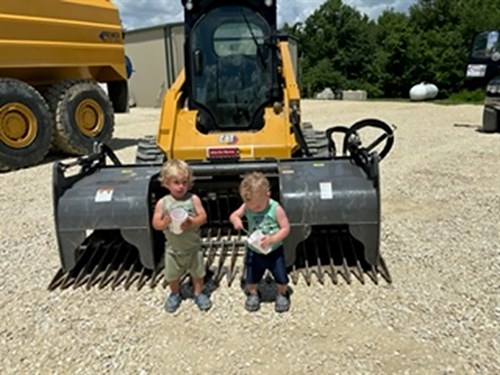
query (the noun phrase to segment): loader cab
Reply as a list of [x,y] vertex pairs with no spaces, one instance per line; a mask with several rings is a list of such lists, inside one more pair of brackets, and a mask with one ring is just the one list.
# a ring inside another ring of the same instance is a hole
[[185,40],[186,91],[190,108],[198,110],[197,129],[204,134],[218,131],[259,130],[264,126],[264,108],[271,105],[274,101],[282,100],[277,64],[276,17],[276,5],[265,5],[263,1],[207,1],[193,1],[189,10],[189,1],[183,1],[185,8]]

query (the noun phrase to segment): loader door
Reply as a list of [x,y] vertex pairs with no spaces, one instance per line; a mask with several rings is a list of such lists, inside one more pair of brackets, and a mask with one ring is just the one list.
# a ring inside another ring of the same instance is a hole
[[272,76],[276,72],[274,56],[277,52],[271,45],[272,30],[264,18],[250,9],[242,6],[223,6],[212,10],[198,20],[191,30],[187,45],[190,67],[188,71],[188,85],[190,85],[190,107],[198,109],[200,114],[197,128],[204,133],[223,130],[256,130],[262,128],[263,122],[264,107],[273,101],[272,81],[276,82],[277,78]]

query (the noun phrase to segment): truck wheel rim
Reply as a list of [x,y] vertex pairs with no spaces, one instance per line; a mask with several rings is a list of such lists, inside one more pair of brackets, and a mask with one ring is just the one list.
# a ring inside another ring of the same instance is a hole
[[78,104],[75,115],[76,121],[77,126],[80,132],[89,137],[93,137],[99,134],[102,130],[104,126],[104,113],[101,107],[95,100],[89,99],[85,99]]
[[15,148],[23,148],[28,146],[35,140],[38,130],[37,119],[31,110],[26,106],[20,103],[8,103],[0,108],[0,140],[10,147]]

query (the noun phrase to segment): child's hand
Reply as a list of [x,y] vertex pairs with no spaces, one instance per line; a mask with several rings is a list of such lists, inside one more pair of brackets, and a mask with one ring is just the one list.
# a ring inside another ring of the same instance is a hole
[[274,242],[273,237],[274,236],[270,236],[266,235],[267,236],[262,237],[260,245],[262,248],[266,248],[271,247]]
[[162,215],[162,219],[165,225],[168,226],[171,224],[172,220],[171,216],[170,215],[166,210]]
[[243,223],[241,219],[236,217],[233,221],[233,226],[235,230],[240,230],[244,229]]
[[192,221],[190,217],[188,216],[186,220],[182,223],[181,224],[180,229],[181,227],[181,230],[185,231],[192,227],[193,222]]

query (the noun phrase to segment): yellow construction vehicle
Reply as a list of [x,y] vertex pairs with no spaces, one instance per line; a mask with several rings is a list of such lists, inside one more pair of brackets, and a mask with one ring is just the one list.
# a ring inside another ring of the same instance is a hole
[[[40,163],[51,148],[72,154],[81,155],[91,152],[94,141],[108,142],[112,136],[114,125],[114,112],[126,112],[128,99],[126,66],[121,24],[117,10],[109,0],[23,0],[0,0],[0,170],[16,169]],[[107,83],[108,94],[99,86],[98,82]]]
[[[62,267],[49,285],[50,289],[82,286],[124,285],[126,289],[136,282],[139,288],[146,284],[154,286],[161,280],[165,239],[162,233],[152,229],[151,221],[154,204],[168,192],[159,185],[158,178],[161,162],[171,158],[182,158],[192,166],[195,178],[194,192],[200,196],[208,214],[208,222],[202,229],[206,267],[217,282],[226,278],[229,285],[239,273],[243,277],[242,265],[238,261],[245,252],[245,234],[234,232],[228,220],[230,212],[241,204],[238,192],[239,181],[246,172],[259,171],[266,174],[272,185],[272,196],[284,206],[291,224],[291,232],[284,244],[286,261],[293,281],[297,282],[301,273],[309,284],[313,273],[321,283],[328,276],[336,284],[340,274],[348,283],[353,275],[363,282],[366,274],[377,283],[379,274],[390,283],[390,275],[379,252],[380,218],[379,162],[393,146],[393,128],[378,119],[361,120],[350,127],[335,126],[325,131],[315,130],[309,123],[300,123],[300,97],[287,38],[276,30],[276,0],[183,0],[185,15],[185,67],[164,97],[157,136],[142,140],[137,149],[137,165],[122,165],[108,146],[102,144],[101,152],[88,155],[70,163],[54,163],[54,212]],[[362,143],[364,128],[374,128],[374,141],[364,147]],[[338,151],[334,140],[343,136],[342,149]]]

